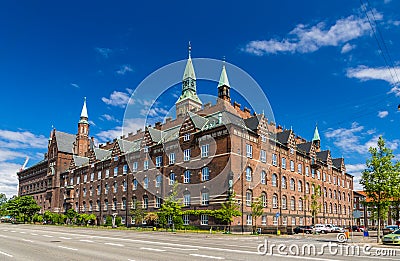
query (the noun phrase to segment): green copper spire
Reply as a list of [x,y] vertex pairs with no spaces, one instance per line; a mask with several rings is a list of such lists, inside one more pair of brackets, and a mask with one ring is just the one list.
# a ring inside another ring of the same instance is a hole
[[313,138],[312,141],[320,141],[320,138],[317,125],[316,125]]
[[230,86],[227,74],[226,71],[225,64],[224,62],[222,69],[222,70],[219,81],[218,87],[225,86],[231,87]]
[[84,123],[88,124],[88,116],[86,102],[86,97],[84,97],[84,103],[82,109],[79,123]]

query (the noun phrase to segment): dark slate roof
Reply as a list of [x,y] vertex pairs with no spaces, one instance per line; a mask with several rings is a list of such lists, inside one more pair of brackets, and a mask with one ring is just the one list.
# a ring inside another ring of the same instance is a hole
[[94,151],[96,159],[101,161],[102,160],[106,159],[110,157],[111,157],[111,151],[97,148],[94,148]]
[[74,155],[73,158],[75,165],[76,166],[78,167],[89,164],[89,158],[85,157],[78,156]]
[[44,159],[40,161],[28,167],[27,167],[24,169],[20,171],[19,172],[27,170],[42,164],[48,161],[46,160],[48,159]]
[[55,134],[57,145],[58,151],[62,152],[67,153],[73,154],[73,145],[76,140],[76,135],[71,134],[59,131],[56,131]]
[[327,162],[328,157],[329,153],[329,150],[324,150],[326,151],[321,151],[316,153],[317,158],[323,161],[323,162]]
[[336,159],[332,159],[332,162],[335,167],[339,169],[340,169],[344,160],[343,158],[334,158]]
[[163,137],[162,135],[163,142],[166,142],[178,139],[179,137],[179,133],[180,127],[179,125],[174,127],[163,131],[162,133]]
[[148,127],[148,130],[153,141],[157,143],[161,141],[162,133],[163,132],[159,130],[154,128]]
[[133,142],[132,142],[125,140],[121,139],[117,139],[118,145],[122,153],[126,153],[131,150],[132,150],[132,147],[133,149],[135,143]]
[[277,133],[277,138],[278,142],[282,143],[283,144],[287,144],[289,140],[290,135],[292,131],[290,130],[285,130],[282,132]]
[[252,130],[255,131],[258,129],[259,122],[261,121],[262,117],[262,115],[260,114],[257,115],[246,119],[244,121],[247,127]]
[[297,149],[303,151],[307,153],[310,153],[312,145],[312,142],[307,142],[305,143],[297,144]]
[[[213,128],[218,125],[227,125],[232,124],[243,128],[247,130],[249,130],[249,129],[246,125],[243,119],[236,115],[235,115],[228,111],[219,111],[215,113],[207,116],[208,122],[204,127],[205,129],[209,129]],[[218,116],[221,112],[221,117],[222,121],[220,124],[218,121]]]
[[196,129],[202,129],[207,122],[208,121],[207,119],[203,117],[193,113],[189,111],[188,114],[192,121]]

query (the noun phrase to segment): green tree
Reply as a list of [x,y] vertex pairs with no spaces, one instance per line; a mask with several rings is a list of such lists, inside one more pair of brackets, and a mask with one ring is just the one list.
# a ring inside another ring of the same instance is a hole
[[5,211],[7,213],[13,217],[23,222],[30,221],[33,216],[40,210],[40,206],[38,206],[35,200],[30,196],[19,196],[21,197],[16,197],[8,201],[4,204],[3,208]]
[[215,217],[223,223],[228,225],[228,231],[230,232],[231,223],[233,222],[233,217],[241,216],[241,212],[239,211],[239,207],[235,199],[236,194],[235,193],[231,193],[228,197],[227,201],[221,204],[221,208],[217,211],[215,211]]
[[257,218],[261,216],[262,216],[263,212],[263,204],[261,196],[260,198],[259,198],[251,203],[251,207],[253,223],[253,234],[256,234],[257,223]]
[[[378,235],[380,235],[381,227],[381,219],[385,218],[384,214],[388,212],[388,207],[393,197],[397,196],[399,192],[399,181],[400,166],[399,162],[394,163],[393,160],[394,156],[392,150],[386,147],[384,139],[380,136],[377,143],[377,147],[370,147],[369,150],[371,157],[366,162],[367,167],[362,173],[360,184],[362,185],[367,196],[372,199],[370,203],[371,209],[376,212],[376,216],[378,221]],[[380,243],[380,236],[377,237],[377,242]]]
[[[321,200],[320,202],[321,196],[321,188],[319,184],[315,189],[314,192],[310,197],[306,196],[305,195],[305,200],[309,200],[310,202],[310,209],[312,217],[312,225],[314,225],[315,224],[316,216],[320,213],[321,209]],[[313,182],[311,186],[315,186]]]
[[171,221],[172,219],[172,227],[173,229],[177,228],[181,228],[183,224],[182,216],[182,212],[181,208],[182,208],[181,202],[177,199],[177,192],[178,182],[175,182],[171,193],[164,201],[160,208],[160,211],[157,213],[159,218],[158,217],[159,222],[162,226],[167,227],[169,218]]
[[0,194],[0,206],[6,203],[7,202],[7,198],[5,194],[1,193]]
[[65,215],[66,215],[68,222],[72,224],[72,222],[73,224],[76,217],[77,213],[74,209],[70,208],[72,209],[69,209],[67,210]]
[[130,210],[130,213],[132,217],[135,221],[135,223],[136,225],[141,224],[146,214],[144,208],[143,210],[142,204],[138,201],[137,200],[134,204],[133,209]]

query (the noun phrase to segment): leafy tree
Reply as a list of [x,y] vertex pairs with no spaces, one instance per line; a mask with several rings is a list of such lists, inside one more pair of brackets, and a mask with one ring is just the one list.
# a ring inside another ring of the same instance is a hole
[[172,227],[173,229],[182,227],[183,223],[182,216],[182,212],[181,208],[182,208],[181,202],[177,199],[177,192],[178,182],[175,182],[172,191],[170,195],[166,198],[161,206],[160,211],[156,214],[158,214],[158,219],[160,224],[165,227],[168,225],[168,219],[172,219]]
[[122,220],[121,216],[116,216],[115,219],[115,225],[118,227],[122,225]]
[[253,234],[257,233],[256,232],[257,224],[257,218],[261,216],[262,216],[263,212],[263,205],[261,197],[251,203],[251,207],[253,223]]
[[1,193],[0,194],[0,206],[6,203],[7,202],[7,198],[5,194]]
[[3,208],[5,211],[7,213],[13,217],[23,221],[24,222],[31,220],[32,217],[40,210],[40,206],[38,206],[35,200],[30,196],[19,196],[21,197],[16,197],[8,201],[4,204]]
[[220,210],[215,212],[215,217],[223,223],[229,225],[228,227],[228,231],[230,231],[231,224],[233,221],[233,217],[241,216],[241,212],[239,211],[239,207],[235,199],[235,193],[231,193],[233,194],[229,194],[227,201],[222,203],[221,205],[221,209]]
[[143,208],[141,203],[138,201],[137,200],[134,204],[133,209],[130,210],[130,214],[131,214],[133,219],[135,220],[135,224],[141,224],[144,219],[144,218],[146,214]]
[[154,226],[156,222],[158,219],[158,215],[156,213],[150,212],[145,215],[144,219],[148,225],[153,226]]
[[106,226],[112,226],[112,217],[111,216],[107,216],[106,219],[105,227]]
[[[363,186],[364,190],[368,197],[372,199],[370,203],[373,211],[376,211],[376,215],[378,222],[378,235],[380,235],[381,227],[381,220],[387,212],[390,202],[399,192],[399,184],[400,162],[393,163],[394,156],[392,150],[386,147],[384,139],[380,136],[377,143],[377,147],[370,147],[369,150],[372,158],[367,159],[366,164],[367,168],[362,172],[362,176],[360,182]],[[380,243],[380,236],[377,236],[377,242]]]
[[70,222],[68,223],[73,223],[76,217],[77,213],[74,209],[70,208],[72,209],[69,209],[67,210],[65,216],[66,214],[67,220]]
[[[312,225],[314,225],[315,224],[316,216],[320,213],[321,209],[321,200],[320,202],[321,196],[321,188],[319,184],[315,189],[314,192],[310,197],[306,196],[305,195],[305,200],[310,200],[310,209],[312,217]],[[314,185],[314,184],[315,183],[311,184]]]

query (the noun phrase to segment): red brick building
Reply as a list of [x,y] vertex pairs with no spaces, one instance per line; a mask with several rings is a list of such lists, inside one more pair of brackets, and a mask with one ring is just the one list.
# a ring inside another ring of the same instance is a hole
[[[178,196],[182,201],[183,209],[219,209],[230,193],[235,193],[238,206],[243,215],[234,219],[233,229],[249,231],[252,225],[251,202],[260,198],[264,207],[264,214],[257,221],[258,226],[287,225],[308,225],[313,222],[310,210],[310,197],[317,189],[321,189],[320,210],[314,223],[350,224],[353,198],[353,177],[345,172],[344,158],[332,158],[329,150],[322,150],[317,127],[311,142],[298,136],[291,130],[286,130],[265,118],[263,114],[252,113],[235,102],[231,103],[228,75],[224,65],[216,91],[219,95],[215,105],[203,104],[198,97],[195,71],[189,54],[183,78],[182,94],[176,103],[176,119],[167,118],[165,122],[119,137],[96,148],[89,136],[89,125],[85,100],[76,136],[52,130],[47,155],[43,161],[18,173],[20,185],[19,195],[32,195],[44,209],[62,213],[72,207],[79,212],[96,214],[99,224],[105,222],[106,217],[115,213],[121,217],[124,223],[133,222],[129,213],[137,201],[148,211],[156,211],[161,205],[164,197],[170,193],[174,182],[179,182]],[[206,215],[194,216],[183,216],[184,225],[209,226],[219,222]],[[281,218],[275,218],[278,211]]]

